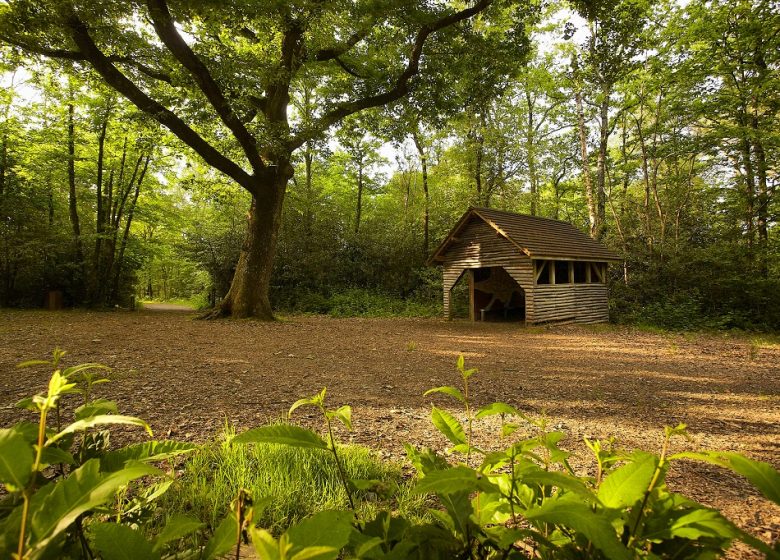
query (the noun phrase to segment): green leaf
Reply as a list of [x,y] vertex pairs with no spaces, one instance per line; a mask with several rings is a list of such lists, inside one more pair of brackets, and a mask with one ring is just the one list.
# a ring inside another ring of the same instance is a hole
[[[250,527],[249,530],[251,541],[255,549],[257,556],[263,560],[279,560],[283,557],[280,551],[280,543],[267,531],[261,528]],[[206,557],[205,560],[208,560],[212,557]]]
[[433,450],[429,448],[425,448],[418,450],[409,444],[404,444],[406,454],[409,460],[417,471],[420,477],[432,471],[446,469],[450,467],[447,461]]
[[290,560],[334,560],[338,558],[339,554],[339,550],[332,547],[322,546],[316,546],[314,547],[308,547],[294,553],[290,558]]
[[454,398],[460,402],[465,404],[466,400],[462,392],[458,389],[454,387],[450,386],[441,386],[429,390],[424,393],[424,397],[435,393],[440,393],[448,395]]
[[99,363],[85,363],[65,368],[62,373],[64,377],[71,377],[77,374],[85,371],[96,370],[110,370],[111,368]]
[[309,405],[316,406],[322,408],[324,405],[325,396],[326,392],[326,388],[323,388],[320,393],[311,397],[308,397],[297,400],[290,408],[288,412],[288,418],[290,418],[293,412],[298,408],[302,406]]
[[676,519],[669,528],[669,535],[672,537],[677,537],[694,540],[704,537],[708,537],[732,539],[738,537],[740,532],[729,520],[724,517],[716,510],[701,508],[692,511]]
[[202,560],[212,560],[221,556],[229,552],[237,543],[238,529],[239,529],[237,520],[234,514],[230,513],[222,521],[216,529],[214,533],[205,546],[202,556]]
[[780,473],[770,465],[766,463],[750,459],[740,454],[732,452],[685,452],[670,456],[670,460],[681,459],[690,459],[708,462],[731,470],[745,477],[769,500],[780,505]]
[[[304,549],[316,547],[321,550],[317,558],[336,560],[340,550],[346,546],[353,528],[354,514],[350,512],[340,511],[323,511],[304,520],[289,529],[286,533],[292,546],[292,553],[299,553]],[[328,548],[329,552],[325,552],[324,548]]]
[[130,445],[120,449],[108,453],[101,458],[101,470],[105,472],[115,471],[121,469],[123,465],[129,461],[150,462],[156,462],[166,460],[172,457],[193,452],[197,449],[197,445],[191,443],[172,441],[153,441]]
[[33,448],[26,440],[23,434],[18,429],[13,428],[9,429],[0,429],[0,482],[12,485],[16,490],[25,487],[30,478],[34,461]]
[[460,354],[457,359],[457,369],[461,371],[463,371],[465,367],[465,359],[463,355],[464,354]]
[[96,399],[87,404],[79,406],[75,411],[75,418],[79,420],[104,414],[118,414],[118,409],[116,403],[113,401],[102,399]]
[[151,437],[152,433],[151,429],[147,423],[139,418],[121,415],[110,414],[95,416],[77,421],[67,426],[57,434],[49,438],[45,445],[49,446],[68,434],[85,430],[96,425],[109,425],[114,424],[135,425],[143,427]]
[[105,560],[158,560],[160,555],[144,537],[139,531],[134,530],[127,526],[114,523],[99,523],[91,529],[93,537],[93,546],[101,553],[101,557]]
[[432,410],[431,420],[435,427],[450,441],[455,444],[467,444],[466,436],[463,428],[459,421],[453,416],[447,412],[434,406]]
[[518,428],[519,430],[519,425],[514,423],[506,423],[502,426],[501,433],[502,437],[508,437],[512,435]]
[[383,484],[382,480],[374,479],[350,479],[349,481],[352,486],[357,490],[369,490]]
[[341,422],[348,430],[352,431],[352,425],[351,416],[352,410],[350,405],[345,405],[334,411],[329,411],[326,413],[329,418],[334,418]]
[[491,493],[496,493],[501,490],[486,478],[474,470],[464,466],[458,466],[447,469],[429,472],[424,478],[420,479],[415,487],[414,492],[419,494],[434,493],[446,495],[461,492],[468,492],[479,491]]
[[561,472],[547,471],[531,463],[528,463],[517,469],[516,473],[518,477],[523,484],[536,484],[542,486],[554,486],[574,493],[589,501],[593,501],[594,497],[593,493],[582,481],[577,478]]
[[594,512],[588,504],[581,501],[572,494],[567,494],[560,497],[554,497],[546,500],[540,507],[525,511],[526,518],[532,521],[538,521],[560,525],[579,532],[589,540],[611,560],[631,560],[633,556],[618,538],[614,528],[607,517]]
[[512,406],[501,402],[494,402],[479,409],[475,416],[476,419],[481,419],[489,416],[501,414],[513,415],[520,417],[525,417],[519,410]]
[[619,509],[633,505],[642,498],[648,489],[659,463],[659,458],[653,454],[638,452],[632,455],[630,462],[611,472],[602,482],[598,490],[598,498],[605,507]]
[[310,430],[296,426],[281,424],[260,427],[249,430],[235,437],[232,441],[239,444],[254,443],[267,443],[285,445],[296,447],[323,449],[328,449],[327,443],[315,433]]
[[113,499],[116,491],[131,481],[145,476],[162,474],[158,469],[138,463],[132,464],[115,473],[99,473],[99,460],[94,459],[88,461],[65,478],[54,484],[51,491],[45,493],[37,492],[30,501],[30,524],[31,542],[35,543],[34,551],[42,550],[75,521],[78,516]]
[[20,363],[15,366],[18,368],[26,368],[40,365],[44,365],[51,366],[53,362],[44,360],[29,360]]
[[63,394],[67,394],[73,392],[76,386],[76,383],[70,383],[66,377],[62,375],[60,371],[56,369],[53,373],[49,381],[48,390],[48,397],[53,398],[58,397]]
[[16,408],[27,410],[34,412],[38,412],[39,409],[37,403],[36,405],[35,397],[25,397],[17,402],[15,405]]
[[153,549],[159,552],[164,545],[172,541],[178,540],[189,534],[190,534],[204,526],[199,520],[191,516],[181,514],[177,514],[168,520],[164,528],[156,538],[154,542]]
[[470,446],[464,443],[465,444],[459,444],[452,446],[449,450],[449,452],[455,452],[463,454],[468,454],[473,452],[482,454],[484,453],[481,449],[474,446]]
[[62,464],[74,465],[76,462],[72,454],[58,447],[53,446],[49,447],[44,447],[41,454],[41,462],[43,465]]

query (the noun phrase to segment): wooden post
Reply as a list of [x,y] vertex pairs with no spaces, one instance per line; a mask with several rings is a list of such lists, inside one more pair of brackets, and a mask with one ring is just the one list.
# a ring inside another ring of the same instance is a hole
[[586,278],[585,280],[588,284],[592,283],[592,266],[590,262],[586,262],[585,270],[585,274]]
[[538,260],[534,260],[534,283],[537,284],[541,275],[544,270],[545,261]]
[[548,261],[549,277],[549,283],[553,286],[556,282],[555,269],[555,261],[550,260],[552,261]]
[[574,262],[569,260],[568,265],[568,283],[570,284],[574,284]]
[[474,279],[474,270],[469,268],[468,272],[469,294],[469,318],[471,322],[475,322],[475,306]]

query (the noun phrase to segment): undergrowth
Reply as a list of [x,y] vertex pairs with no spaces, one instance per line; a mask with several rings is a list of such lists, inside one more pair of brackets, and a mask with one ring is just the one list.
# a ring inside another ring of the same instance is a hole
[[[445,454],[407,444],[404,449],[417,475],[407,482],[399,466],[382,461],[366,448],[339,443],[335,428],[353,430],[351,406],[328,407],[325,390],[292,403],[287,420],[300,408],[314,409],[322,424],[318,432],[290,423],[260,426],[236,435],[229,428],[221,439],[201,448],[185,442],[149,441],[112,450],[108,425],[126,425],[152,430],[142,419],[118,414],[117,402],[95,397],[95,387],[108,381],[97,363],[61,368],[62,351],[56,350],[51,361],[30,361],[23,366],[45,365],[54,369],[46,391],[17,404],[37,420],[0,429],[0,479],[6,495],[0,503],[0,557],[21,560],[56,558],[179,560],[184,558],[215,560],[229,554],[239,559],[242,545],[252,543],[258,558],[272,560],[404,559],[543,560],[635,560],[639,558],[689,560],[720,557],[738,539],[772,560],[780,560],[780,543],[768,544],[742,530],[716,510],[697,503],[665,486],[668,471],[679,461],[704,462],[743,476],[768,500],[780,505],[780,473],[770,465],[729,451],[689,451],[670,453],[672,438],[688,437],[685,426],[667,427],[660,453],[622,450],[615,441],[583,440],[591,452],[590,475],[580,475],[571,468],[568,453],[561,445],[567,434],[553,428],[546,418],[534,418],[508,404],[497,402],[475,409],[471,378],[478,370],[467,369],[462,355],[457,364],[459,383],[430,389],[425,395],[446,402],[446,408],[431,405],[431,424],[452,444]],[[493,439],[496,449],[475,446],[474,435],[491,416],[500,419],[500,431]],[[60,401],[75,399],[82,404],[73,410],[73,422]],[[191,456],[182,467],[179,459]]]
[[[320,511],[347,508],[349,504],[330,452],[318,449],[301,449],[275,444],[238,445],[231,442],[236,433],[228,425],[216,440],[207,444],[185,464],[181,475],[162,499],[161,505],[167,517],[183,514],[192,515],[213,528],[230,512],[232,502],[242,488],[253,496],[264,497],[268,502],[255,521],[277,535],[291,525]],[[380,487],[361,493],[360,515],[374,516],[380,508],[390,509],[400,514],[420,517],[424,499],[411,493],[412,481],[405,477],[400,464],[383,460],[368,448],[357,445],[339,445],[339,451],[347,476],[354,479],[368,479],[380,481]]]
[[334,317],[431,317],[441,315],[441,301],[415,297],[405,298],[364,289],[354,288],[340,292],[336,292],[328,295],[316,292],[298,292],[277,297],[274,302],[278,309],[285,312],[326,315]]

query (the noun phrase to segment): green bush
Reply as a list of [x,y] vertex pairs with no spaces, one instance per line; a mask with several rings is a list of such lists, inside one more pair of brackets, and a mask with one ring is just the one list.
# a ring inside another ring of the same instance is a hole
[[[153,557],[153,548],[159,555],[183,536],[200,528],[200,522],[180,515],[174,518],[151,543],[130,528],[146,522],[154,510],[154,502],[170,486],[173,473],[151,465],[194,451],[195,445],[169,441],[153,441],[110,450],[110,434],[104,427],[110,425],[135,425],[152,432],[143,420],[118,414],[116,402],[94,397],[94,387],[109,380],[100,374],[106,368],[98,364],[83,364],[66,368],[59,367],[65,353],[55,349],[52,361],[34,361],[23,363],[22,367],[45,365],[54,369],[46,392],[23,400],[17,405],[38,415],[36,423],[21,422],[0,432],[0,480],[7,493],[0,508],[0,558],[28,559],[70,557],[92,558],[96,552],[107,558],[116,557],[116,551],[123,549],[132,557]],[[76,397],[82,402],[74,409],[74,422],[65,425],[62,399]]]

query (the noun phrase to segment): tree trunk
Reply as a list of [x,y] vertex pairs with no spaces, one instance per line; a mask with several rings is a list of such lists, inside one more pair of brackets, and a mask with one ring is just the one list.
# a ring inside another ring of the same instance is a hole
[[67,170],[69,190],[69,216],[72,228],[74,257],[76,274],[74,274],[72,294],[74,303],[79,304],[83,302],[85,294],[84,276],[84,255],[82,245],[80,225],[77,202],[75,167],[75,130],[74,115],[75,111],[72,85],[70,85],[67,122],[67,141],[68,157]]
[[363,174],[363,162],[362,157],[358,162],[358,187],[357,194],[356,215],[354,232],[357,234],[359,233],[362,209],[362,200],[364,183]]
[[753,260],[753,249],[755,238],[755,176],[751,154],[751,147],[750,142],[747,136],[743,135],[741,142],[741,147],[742,165],[744,170],[745,180],[745,200],[746,204],[744,217],[745,215],[746,234],[749,257]]
[[96,177],[96,228],[95,245],[93,259],[93,273],[91,293],[90,298],[93,304],[103,305],[103,299],[105,275],[101,267],[101,254],[105,220],[105,210],[103,204],[103,170],[105,141],[109,117],[109,113],[107,109],[99,131],[98,138],[97,170]]
[[0,197],[4,196],[5,188],[6,177],[7,161],[7,135],[3,134],[2,138],[0,138]]
[[281,221],[283,203],[288,180],[292,177],[293,171],[288,158],[267,170],[264,175],[254,178],[251,206],[247,218],[247,232],[229,291],[218,307],[205,318],[231,316],[235,318],[256,318],[262,320],[274,320],[269,296],[271,277]]
[[314,156],[312,142],[307,142],[304,153],[305,171],[305,179],[306,197],[304,219],[304,231],[307,238],[311,237],[313,231],[314,219],[314,215],[313,208],[314,204],[313,185],[313,160]]
[[753,121],[754,133],[753,146],[756,162],[755,166],[757,185],[757,193],[756,200],[757,204],[756,215],[757,221],[756,225],[758,234],[758,258],[759,272],[763,278],[767,278],[769,273],[768,266],[768,261],[769,257],[768,252],[768,221],[769,217],[768,210],[770,197],[767,179],[767,166],[766,155],[763,144],[758,136],[759,132],[757,119],[754,117]]
[[423,145],[418,136],[417,131],[414,131],[412,135],[416,147],[421,161],[422,181],[424,196],[424,233],[423,250],[425,255],[428,255],[429,249],[429,232],[430,210],[430,202],[428,182],[427,156]]
[[595,238],[602,239],[606,232],[606,192],[605,188],[606,174],[606,164],[609,135],[609,104],[611,92],[609,85],[604,85],[602,89],[602,98],[599,108],[599,145],[597,161],[597,170],[595,195],[596,203],[596,225]]
[[538,177],[536,161],[535,145],[536,141],[534,133],[536,129],[534,120],[535,112],[534,114],[535,102],[531,95],[530,91],[526,90],[526,100],[528,109],[526,139],[526,148],[530,189],[531,198],[530,209],[530,214],[536,217],[538,210],[538,203],[539,199],[538,186]]
[[151,154],[146,155],[143,168],[135,185],[134,195],[128,210],[122,239],[117,257],[115,261],[115,270],[113,274],[113,283],[111,295],[111,303],[117,303],[119,296],[119,286],[124,260],[124,255],[134,214],[142,183],[150,162]]
[[80,233],[80,226],[77,203],[75,172],[75,139],[74,106],[72,102],[68,104],[68,137],[67,141],[68,153],[68,160],[67,169],[69,189],[69,215],[73,234],[76,245],[79,258],[79,263],[82,259]]
[[591,174],[588,158],[587,141],[587,133],[585,123],[583,105],[582,94],[579,88],[575,88],[575,99],[578,123],[581,156],[582,162],[582,170],[588,208],[590,231],[591,237],[596,238],[598,231],[598,215]]

